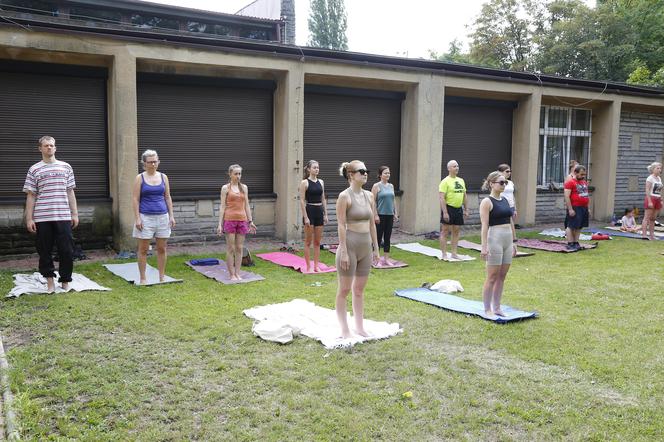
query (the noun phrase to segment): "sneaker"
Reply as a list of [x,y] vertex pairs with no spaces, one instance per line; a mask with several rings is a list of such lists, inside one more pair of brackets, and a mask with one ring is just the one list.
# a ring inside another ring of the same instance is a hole
[[576,244],[570,243],[569,242],[566,246],[566,249],[569,251],[574,251],[578,250],[575,245]]

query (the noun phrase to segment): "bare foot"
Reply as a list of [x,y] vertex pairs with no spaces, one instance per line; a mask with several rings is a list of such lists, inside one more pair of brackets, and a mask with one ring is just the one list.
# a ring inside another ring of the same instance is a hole
[[321,271],[319,267],[314,267],[314,272],[319,272]]
[[356,330],[356,334],[357,334],[363,337],[370,337],[370,333],[369,335],[365,330],[361,329],[360,330]]
[[236,277],[238,281],[242,280],[242,278],[240,274],[239,273]]
[[460,259],[458,255],[459,254],[453,253],[451,255],[451,259],[458,259],[456,260]]
[[342,334],[341,335],[342,339],[349,339],[353,336],[352,335],[350,331],[351,330],[342,330]]
[[62,289],[66,291],[69,289],[69,283],[67,282],[63,282],[61,285]]
[[507,315],[500,309],[495,309],[494,312],[496,316],[504,317]]
[[492,310],[485,310],[485,316],[491,319],[494,319],[496,316]]

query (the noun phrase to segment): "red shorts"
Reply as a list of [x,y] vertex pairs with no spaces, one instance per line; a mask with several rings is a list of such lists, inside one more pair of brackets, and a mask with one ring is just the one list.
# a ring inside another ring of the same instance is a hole
[[[650,196],[646,196],[644,202],[644,208],[647,209],[661,210],[663,205],[662,200],[661,198]],[[652,205],[652,207],[649,207],[649,201]]]
[[232,221],[224,221],[223,227],[224,233],[233,234],[237,234],[246,235],[249,231],[249,223],[246,221],[236,221],[230,220]]

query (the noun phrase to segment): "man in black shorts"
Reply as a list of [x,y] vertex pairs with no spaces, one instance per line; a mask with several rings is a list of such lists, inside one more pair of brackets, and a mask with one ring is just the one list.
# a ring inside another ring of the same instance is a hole
[[457,248],[460,230],[460,226],[464,224],[464,216],[468,216],[468,210],[466,188],[464,180],[458,176],[459,166],[455,159],[447,162],[448,176],[442,180],[439,186],[439,197],[441,209],[441,226],[440,245],[442,253],[442,259],[448,259],[446,251],[448,230],[451,230],[451,258],[458,259]]

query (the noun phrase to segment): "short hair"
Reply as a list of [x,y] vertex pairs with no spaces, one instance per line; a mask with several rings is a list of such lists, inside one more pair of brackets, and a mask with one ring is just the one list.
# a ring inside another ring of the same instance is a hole
[[580,164],[577,164],[574,168],[574,173],[578,173],[582,171],[586,171],[587,170],[586,167]]
[[652,162],[647,168],[647,169],[649,173],[653,173],[654,169],[658,166],[662,167],[662,163],[658,162]]
[[568,167],[569,173],[570,171],[570,174],[579,163],[575,160],[573,159],[569,161]]
[[455,160],[450,160],[449,162],[448,160],[447,166],[448,170],[452,165],[452,163],[456,163],[458,166],[458,162]]
[[40,148],[44,141],[52,141],[54,145],[55,144],[55,140],[54,137],[47,135],[40,137],[38,141]]
[[631,208],[626,208],[624,212],[624,215],[630,214],[629,213],[634,211],[636,209],[633,207]]
[[155,156],[158,157],[158,155],[156,151],[151,149],[148,149],[144,151],[141,157],[142,162],[145,163],[147,158]]

